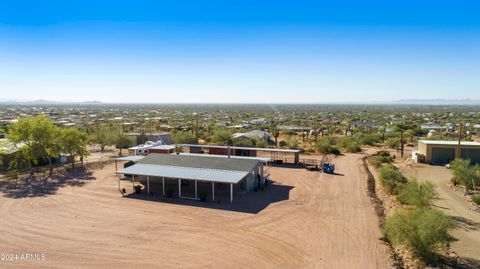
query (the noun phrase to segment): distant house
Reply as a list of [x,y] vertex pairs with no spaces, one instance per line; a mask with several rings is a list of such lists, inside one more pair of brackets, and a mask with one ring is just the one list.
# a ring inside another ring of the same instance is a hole
[[243,124],[232,125],[234,126],[230,126],[227,128],[238,129],[247,129],[251,127],[251,125],[247,123],[241,123]]
[[277,129],[281,131],[299,132],[311,131],[312,129],[311,127],[303,126],[299,126],[283,125],[279,125],[278,124]]
[[360,128],[379,128],[380,126],[377,122],[373,121],[355,121],[354,123],[353,121],[353,126]]
[[167,132],[146,133],[131,132],[126,134],[128,135],[126,136],[135,137],[136,141],[136,144],[143,144],[149,141],[158,142],[156,141],[162,142],[159,144],[168,145],[172,144],[172,140],[171,133]]
[[2,157],[3,161],[3,165],[5,168],[13,157],[15,153],[19,151],[24,145],[23,144],[17,145],[19,144],[16,145],[8,140],[8,139],[4,138],[0,139],[0,156]]
[[423,124],[421,125],[421,129],[428,130],[437,130],[446,129],[446,127],[435,123],[426,123],[428,124]]
[[156,142],[148,141],[144,144],[142,144],[132,147],[131,146],[128,150],[130,155],[147,155],[151,153],[155,153],[168,154],[172,153],[176,150],[174,145],[165,145],[158,141]]
[[270,136],[271,135],[267,132],[258,130],[254,130],[249,132],[243,133],[237,133],[233,134],[233,139],[241,140],[242,139],[256,139],[268,141]]
[[254,119],[250,121],[250,124],[253,125],[262,125],[267,123],[268,122],[264,119]]

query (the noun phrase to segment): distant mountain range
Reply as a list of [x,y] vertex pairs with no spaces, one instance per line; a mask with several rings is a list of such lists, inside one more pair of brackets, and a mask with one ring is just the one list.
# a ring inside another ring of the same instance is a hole
[[[343,105],[408,105],[480,105],[480,100],[474,99],[400,99],[400,100],[357,103],[352,104],[344,103]],[[7,105],[59,105],[66,104],[89,105],[114,104],[116,103],[103,102],[95,100],[87,101],[58,101],[41,99],[37,100],[14,100],[0,99],[0,104]],[[317,105],[328,104],[330,103],[308,103],[308,105]],[[291,105],[303,105],[297,103]],[[342,105],[342,103],[339,103],[335,105]]]
[[40,99],[38,100],[0,100],[0,104],[18,104],[39,105],[45,105],[66,104],[102,104],[102,102],[94,100],[92,101],[81,101],[77,102],[67,101],[56,101]]
[[393,103],[398,104],[408,104],[427,105],[480,105],[480,100],[470,99],[400,99],[402,100],[393,101]]

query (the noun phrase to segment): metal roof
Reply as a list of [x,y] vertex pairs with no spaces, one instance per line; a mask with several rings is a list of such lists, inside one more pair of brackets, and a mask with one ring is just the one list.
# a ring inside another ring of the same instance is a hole
[[211,169],[188,167],[182,167],[166,165],[142,164],[138,163],[115,173],[120,174],[125,174],[160,177],[175,178],[193,180],[197,180],[221,183],[233,183],[235,184],[239,182],[249,174],[249,172],[243,171],[239,171],[215,169]]
[[[417,142],[430,145],[458,145],[458,141],[454,141],[436,140],[420,140]],[[468,141],[461,141],[461,145],[464,146],[480,146],[480,142]]]
[[158,146],[153,146],[149,149],[155,149],[168,150],[175,149],[175,146],[173,145],[156,145]]
[[[275,152],[294,153],[298,153],[301,151],[299,150],[291,149],[287,149],[267,148],[263,148],[245,147],[241,147],[232,146],[229,148],[233,149],[248,150],[265,151],[270,152]],[[208,145],[188,144],[179,144],[178,146],[192,147],[211,148],[219,148],[226,149],[229,147],[227,146]]]
[[[243,156],[235,156],[231,155],[230,158],[232,159],[239,159],[256,160],[266,163],[273,160],[270,158],[257,157]],[[227,155],[219,155],[211,154],[191,153],[177,153],[180,155],[187,155],[194,156],[218,158],[229,158]],[[178,154],[176,153],[171,153],[174,154]]]
[[119,161],[128,161],[137,162],[144,158],[146,156],[139,155],[135,155],[133,156],[129,156],[113,158],[114,160]]
[[256,160],[246,159],[220,158],[207,158],[203,156],[184,155],[174,154],[163,154],[151,153],[137,163],[145,164],[162,165],[182,167],[200,168],[209,169],[229,170],[236,171],[245,171],[249,172],[256,168],[260,161]]

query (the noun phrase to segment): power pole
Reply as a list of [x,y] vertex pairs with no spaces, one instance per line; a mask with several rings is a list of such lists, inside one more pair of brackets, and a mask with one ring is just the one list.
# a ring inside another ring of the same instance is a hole
[[463,123],[460,123],[460,126],[458,136],[458,142],[457,144],[455,157],[456,159],[460,159],[461,157],[461,143],[463,127]]
[[404,131],[405,130],[401,129],[401,142],[400,140],[401,146],[401,157],[403,157],[404,153],[404,141],[403,139]]

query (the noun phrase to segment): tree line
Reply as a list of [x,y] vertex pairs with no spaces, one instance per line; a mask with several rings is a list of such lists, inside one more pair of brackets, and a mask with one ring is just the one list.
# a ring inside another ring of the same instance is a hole
[[102,126],[92,130],[90,134],[86,132],[73,127],[63,128],[56,126],[52,120],[44,115],[39,115],[33,118],[22,118],[10,125],[7,134],[8,140],[15,145],[18,150],[13,156],[8,164],[9,168],[16,170],[25,168],[31,171],[33,166],[48,162],[51,171],[53,167],[54,160],[65,154],[71,158],[72,169],[75,167],[75,161],[78,156],[83,167],[84,158],[90,154],[87,148],[87,143],[93,143],[98,144],[102,152],[107,145],[114,145],[120,149],[127,148],[134,144],[133,140],[122,132]]

